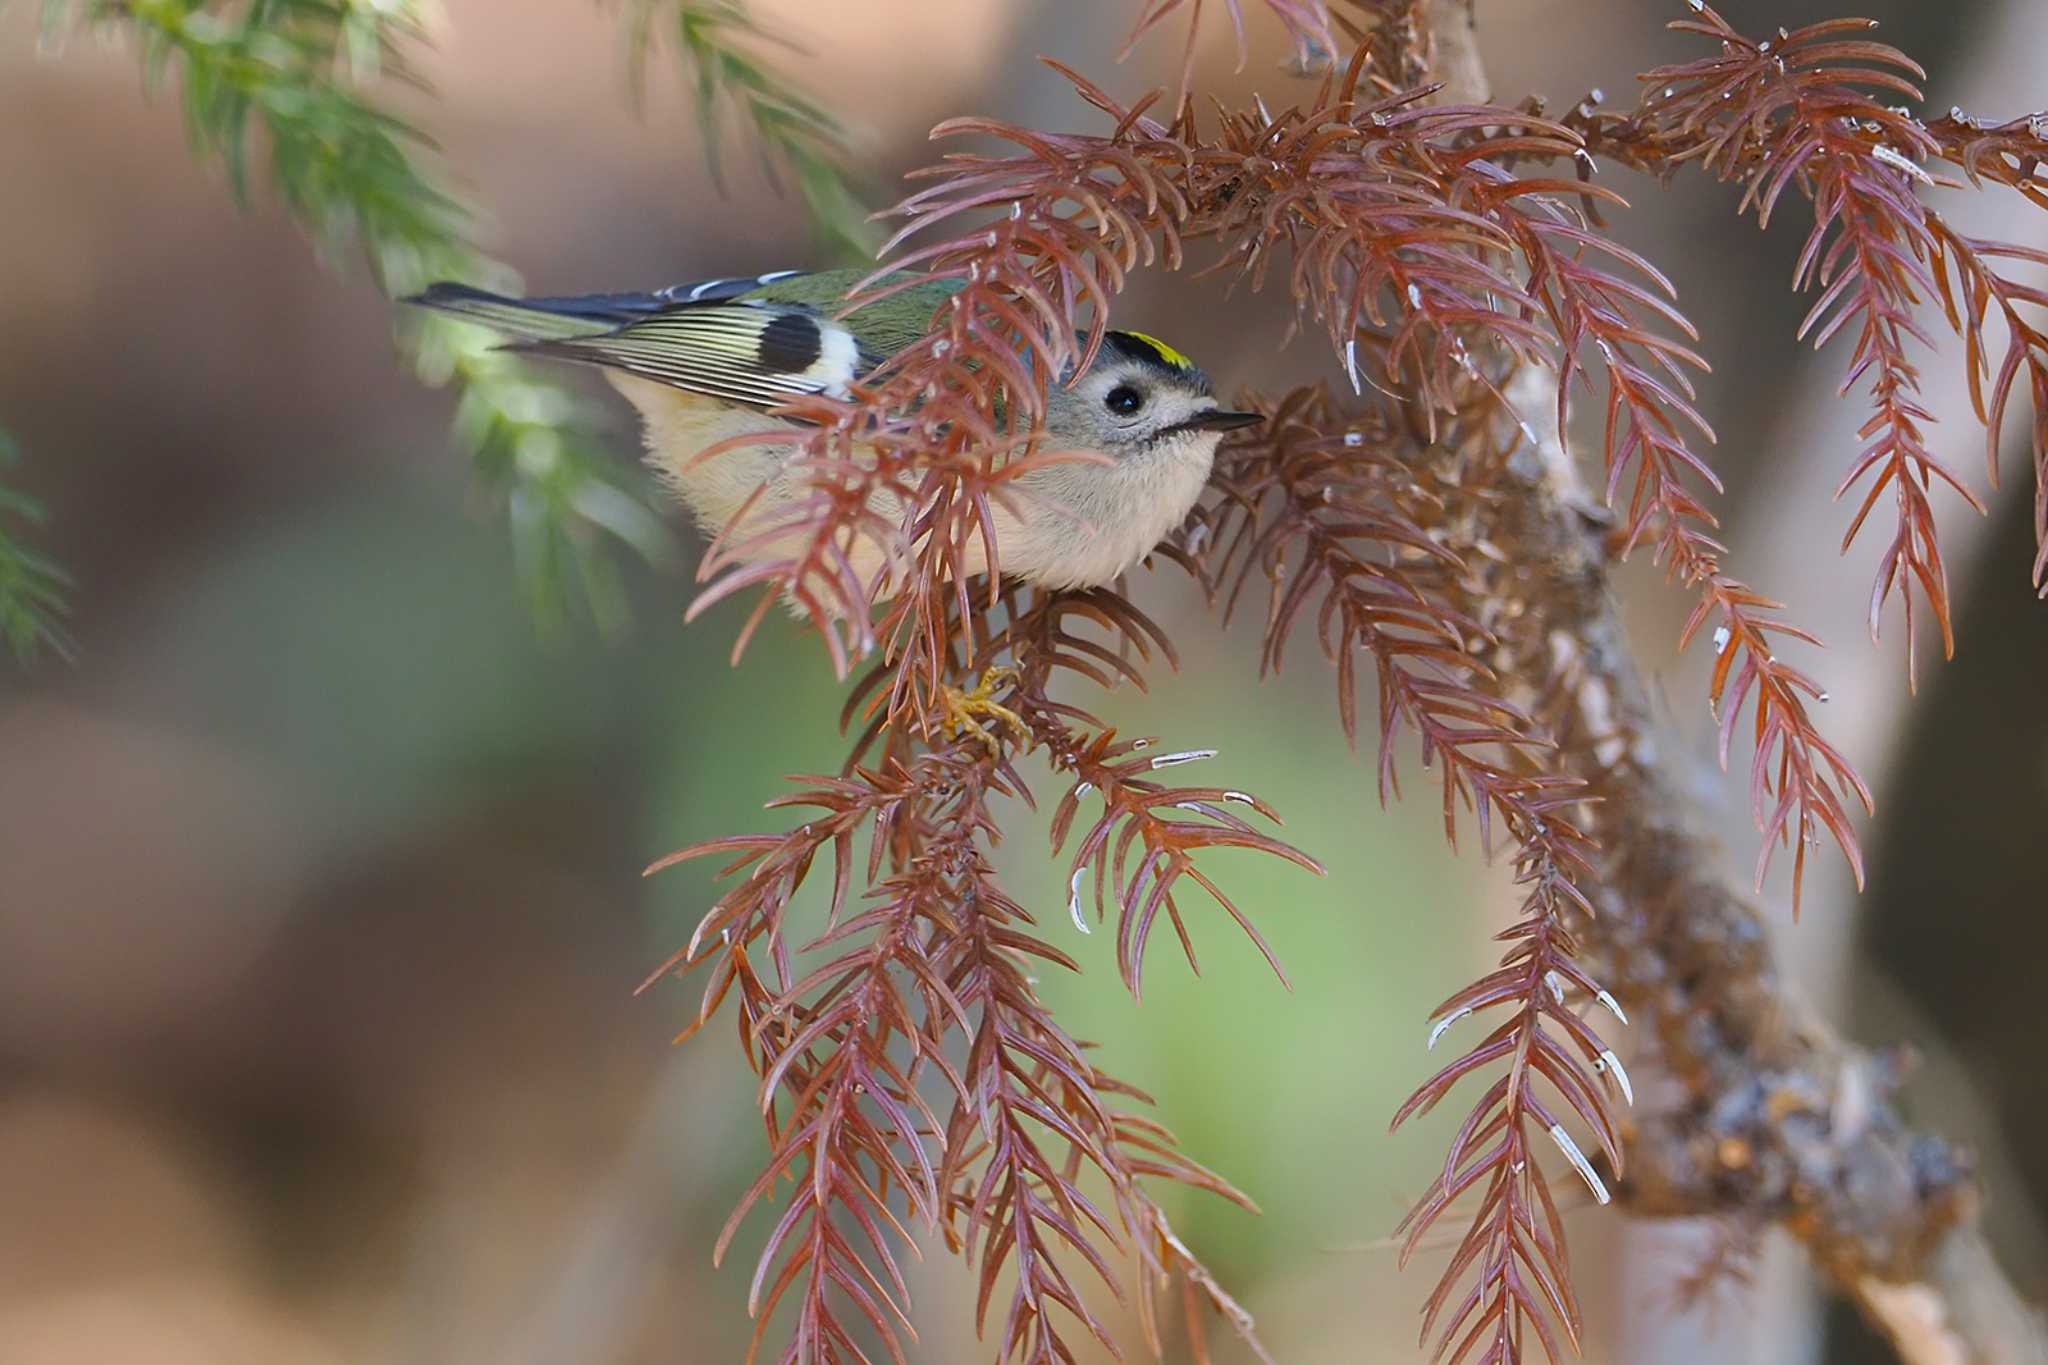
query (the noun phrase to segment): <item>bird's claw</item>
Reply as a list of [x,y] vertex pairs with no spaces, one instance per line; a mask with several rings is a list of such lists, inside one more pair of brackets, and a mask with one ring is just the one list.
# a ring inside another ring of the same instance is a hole
[[1009,665],[998,665],[987,669],[972,689],[964,690],[948,685],[942,686],[940,727],[948,739],[956,739],[969,732],[980,739],[992,753],[999,753],[1002,746],[1001,737],[990,725],[1008,725],[1020,740],[1029,741],[1029,728],[1015,711],[994,700],[996,689],[1006,682],[1015,682],[1020,675],[1016,667]]

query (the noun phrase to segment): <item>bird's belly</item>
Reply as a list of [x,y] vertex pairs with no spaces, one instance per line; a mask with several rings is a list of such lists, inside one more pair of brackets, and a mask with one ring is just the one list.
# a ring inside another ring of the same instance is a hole
[[1021,505],[1027,523],[1013,531],[998,524],[1002,568],[1054,587],[1080,587],[1106,584],[1132,569],[1187,517],[1207,482],[1212,462],[1212,447],[1191,442],[1120,461],[1115,465],[1057,464],[1019,481],[1041,506]]
[[726,529],[760,486],[779,476],[794,452],[794,443],[770,442],[747,443],[704,457],[704,452],[733,438],[785,429],[795,435],[797,427],[750,409],[618,371],[607,371],[607,378],[641,412],[647,461],[668,488],[684,503],[707,533],[715,536]]
[[[813,492],[805,475],[789,467],[804,429],[749,408],[614,371],[607,377],[632,401],[643,417],[647,461],[670,490],[690,511],[707,535],[740,560],[759,561],[797,552],[802,546],[803,528],[788,526],[802,501]],[[872,537],[860,537],[850,551],[851,566],[865,587],[875,583],[886,554]],[[791,440],[747,441],[707,454],[723,442],[770,433],[786,429]],[[893,499],[872,498],[869,505],[893,523],[901,519]]]
[[[1007,502],[991,500],[998,559],[1001,571],[1056,588],[1106,584],[1134,566],[1183,520],[1207,481],[1209,451],[1177,448],[1107,467],[1096,464],[1057,464],[1019,478]],[[812,491],[805,476],[788,468],[801,429],[754,410],[613,371],[607,376],[643,415],[648,462],[704,529],[741,560],[763,560],[796,550],[801,532],[775,533]],[[871,536],[861,536],[850,550],[851,567],[866,588],[878,585],[877,600],[889,595],[904,566],[886,564],[889,552]],[[968,576],[986,571],[988,558],[978,527],[970,531],[961,566]],[[779,429],[788,430],[792,440],[741,443],[705,457],[704,451],[735,438]],[[869,506],[890,524],[900,523],[903,511],[894,498],[876,495]]]

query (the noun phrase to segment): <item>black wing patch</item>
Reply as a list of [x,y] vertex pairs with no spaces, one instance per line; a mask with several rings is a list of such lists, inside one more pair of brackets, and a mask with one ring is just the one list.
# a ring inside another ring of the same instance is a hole
[[777,314],[760,333],[757,357],[763,368],[772,372],[799,374],[807,372],[822,359],[823,338],[819,320],[809,314],[789,312]]

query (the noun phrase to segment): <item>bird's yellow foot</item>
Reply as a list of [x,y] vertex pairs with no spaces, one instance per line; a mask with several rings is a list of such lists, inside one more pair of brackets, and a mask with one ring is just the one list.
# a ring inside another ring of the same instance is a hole
[[1016,681],[1019,675],[1015,666],[999,665],[986,670],[974,689],[962,690],[945,684],[941,692],[941,727],[947,738],[958,738],[964,733],[973,733],[994,753],[1001,749],[1001,738],[990,725],[1008,725],[1024,742],[1030,739],[1029,729],[1017,713],[994,700],[995,691],[1004,683]]

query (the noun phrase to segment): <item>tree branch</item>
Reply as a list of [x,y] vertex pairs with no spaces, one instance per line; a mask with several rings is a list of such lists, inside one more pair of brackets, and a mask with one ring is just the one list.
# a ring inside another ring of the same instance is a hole
[[[1821,1270],[1883,1329],[1908,1363],[2048,1361],[2048,1331],[1998,1268],[1976,1225],[1978,1194],[1967,1159],[1939,1137],[1909,1130],[1892,1104],[1904,1067],[1836,1037],[1787,992],[1777,973],[1757,909],[1723,882],[1711,843],[1696,827],[1667,735],[1625,639],[1607,580],[1605,515],[1586,495],[1554,429],[1506,470],[1517,495],[1498,502],[1498,524],[1477,531],[1507,551],[1506,563],[1549,565],[1549,574],[1524,578],[1499,568],[1485,591],[1518,605],[1499,613],[1514,676],[1550,681],[1532,700],[1550,722],[1565,764],[1599,798],[1590,822],[1604,854],[1586,946],[1638,1024],[1651,1058],[1677,1084],[1671,1100],[1640,1112],[1624,1132],[1628,1175],[1617,1183],[1620,1202],[1638,1214],[1665,1217],[1715,1216],[1750,1226],[1778,1223],[1800,1240]],[[1524,371],[1510,384],[1509,399],[1532,418],[1548,409],[1543,377]]]
[[[1565,770],[1584,779],[1595,797],[1590,826],[1604,853],[1585,942],[1617,994],[1639,1018],[1651,1057],[1677,1083],[1675,1096],[1624,1127],[1628,1177],[1617,1182],[1620,1200],[1636,1214],[1669,1217],[1715,1216],[1754,1226],[1777,1222],[1802,1241],[1817,1265],[1890,1340],[1907,1365],[2035,1365],[2048,1360],[2048,1327],[2003,1273],[1976,1223],[1979,1195],[1966,1157],[1938,1137],[1906,1128],[1892,1102],[1903,1067],[1836,1037],[1783,989],[1755,906],[1726,886],[1678,778],[1677,745],[1662,726],[1624,635],[1608,581],[1607,514],[1586,492],[1558,432],[1545,376],[1523,366],[1503,386],[1514,408],[1534,425],[1533,453],[1507,461],[1509,496],[1492,504],[1499,524],[1475,529],[1507,553],[1467,558],[1486,585],[1503,623],[1501,674],[1533,681],[1531,702],[1552,724]],[[1431,74],[1448,102],[1485,100],[1490,89],[1477,45],[1472,0],[1423,0]],[[1525,575],[1508,566],[1549,565],[1546,575]]]

